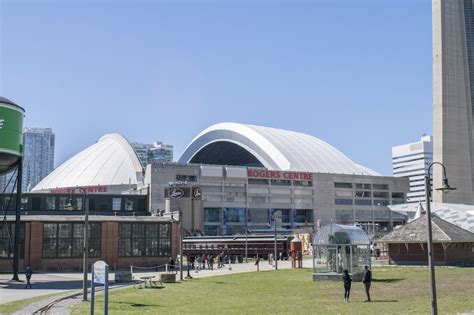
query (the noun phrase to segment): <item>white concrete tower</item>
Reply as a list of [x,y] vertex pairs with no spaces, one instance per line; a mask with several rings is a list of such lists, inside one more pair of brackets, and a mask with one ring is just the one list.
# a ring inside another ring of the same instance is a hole
[[[434,153],[433,160],[442,163],[446,166],[449,184],[458,189],[447,194],[438,191],[434,191],[432,200],[438,202],[474,204],[474,150],[472,124],[472,102],[474,90],[471,89],[474,78],[474,14],[473,10],[474,0],[432,0],[433,52],[433,129]],[[442,168],[435,165],[433,187],[442,187]]]

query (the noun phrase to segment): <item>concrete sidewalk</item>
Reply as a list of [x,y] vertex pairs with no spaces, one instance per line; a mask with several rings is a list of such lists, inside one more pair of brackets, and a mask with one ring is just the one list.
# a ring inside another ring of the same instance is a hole
[[[71,290],[77,290],[82,288],[82,273],[34,273],[32,277],[32,289],[25,289],[26,282],[24,274],[20,274],[20,278],[23,282],[10,281],[12,274],[0,274],[0,304],[8,303],[13,301],[22,300],[54,293],[64,293]],[[229,270],[229,264],[226,264],[224,268],[214,268],[214,270],[201,270],[197,272],[190,270],[190,274],[193,278],[197,278],[247,272],[252,272],[256,271],[256,267],[253,261],[247,263],[231,264],[232,270]],[[275,269],[274,266],[270,265],[267,260],[260,260],[260,271]],[[158,277],[161,272],[142,272],[134,274],[134,279],[138,279],[142,276],[149,275],[154,275]],[[278,261],[278,269],[291,269],[291,261],[283,261]],[[303,261],[303,267],[307,268],[312,267],[312,259],[307,259]],[[187,277],[187,266],[183,265],[183,278]],[[114,273],[110,273],[110,279],[115,279]],[[178,267],[177,280],[179,281],[180,276]]]

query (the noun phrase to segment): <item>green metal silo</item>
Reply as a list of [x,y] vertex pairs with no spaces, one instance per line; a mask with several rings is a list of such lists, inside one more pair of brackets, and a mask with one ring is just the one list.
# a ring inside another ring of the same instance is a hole
[[10,171],[16,167],[18,162],[23,155],[23,138],[22,133],[23,125],[24,109],[13,102],[5,98],[0,96],[0,175],[1,175]]

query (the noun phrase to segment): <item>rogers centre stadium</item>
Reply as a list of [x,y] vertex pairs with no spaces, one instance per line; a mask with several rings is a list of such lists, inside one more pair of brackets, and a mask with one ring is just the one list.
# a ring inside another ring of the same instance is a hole
[[[355,163],[331,145],[310,135],[286,130],[235,123],[220,123],[205,129],[192,140],[176,164],[147,165],[145,185],[150,185],[151,209],[165,209],[165,198],[170,198],[172,207],[179,207],[184,213],[184,227],[197,230],[206,235],[231,235],[245,233],[246,227],[254,231],[270,231],[275,216],[280,230],[309,229],[332,222],[357,224],[369,230],[388,229],[405,221],[405,216],[389,210],[388,205],[404,203],[409,187],[408,179],[383,176],[370,169]],[[193,197],[193,189],[199,189],[199,198]]]
[[[274,128],[234,123],[222,123],[211,126],[200,133],[191,141],[177,163],[152,164],[142,165],[130,143],[120,134],[108,134],[63,163],[21,198],[21,224],[20,269],[29,265],[36,270],[80,269],[82,252],[82,231],[85,209],[89,209],[90,233],[89,254],[91,263],[100,258],[116,268],[128,268],[132,264],[140,266],[154,266],[166,263],[179,253],[180,230],[176,214],[173,218],[168,211],[180,214],[182,226],[188,236],[214,236],[259,235],[273,233],[276,229],[279,235],[298,233],[308,235],[316,229],[331,222],[359,225],[370,233],[391,228],[406,221],[407,215],[389,210],[388,206],[404,203],[409,189],[408,179],[383,176],[370,169],[355,163],[328,143],[306,134]],[[12,253],[6,231],[1,231],[0,259],[0,271],[10,270]],[[10,231],[14,228],[15,203],[8,192],[0,196],[7,211],[6,221]],[[84,187],[84,195],[79,191],[76,187]]]

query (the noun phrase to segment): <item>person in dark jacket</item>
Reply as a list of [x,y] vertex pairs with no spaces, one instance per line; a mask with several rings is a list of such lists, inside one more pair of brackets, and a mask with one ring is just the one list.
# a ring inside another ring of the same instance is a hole
[[25,275],[27,280],[27,283],[25,289],[29,287],[29,288],[33,288],[32,287],[30,280],[31,282],[31,277],[33,272],[31,267],[29,266],[28,266],[25,271]]
[[344,288],[344,302],[348,304],[349,300],[351,285],[352,279],[349,274],[347,269],[346,268],[343,272],[343,277],[342,277]]
[[370,294],[370,289],[372,278],[372,274],[367,265],[363,268],[365,269],[364,274],[362,281],[363,282],[367,298],[366,302],[370,302],[371,301]]

